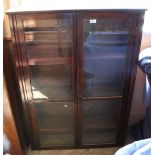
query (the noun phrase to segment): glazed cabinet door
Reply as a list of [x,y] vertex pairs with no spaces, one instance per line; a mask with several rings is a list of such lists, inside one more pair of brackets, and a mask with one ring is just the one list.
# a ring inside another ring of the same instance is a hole
[[15,45],[14,44],[15,61],[19,76],[19,84],[22,89],[21,93],[27,102],[25,109],[30,120],[31,143],[34,149],[77,147],[82,147],[110,145],[112,146],[124,143],[127,130],[127,125],[128,121],[136,71],[136,62],[138,58],[141,36],[141,29],[143,22],[144,11],[140,13],[136,11],[115,11],[101,10],[103,11],[82,11],[38,12],[16,13],[9,16],[12,22],[12,32]]
[[20,47],[19,54],[22,60],[22,64],[21,66],[25,80],[25,87],[28,99],[30,111],[30,115],[33,129],[33,140],[35,143],[35,147],[39,148],[44,148],[60,146],[74,146],[75,142],[75,129],[74,127],[76,123],[75,118],[76,109],[75,104],[75,64],[74,59],[75,55],[74,44],[74,39],[73,35],[74,29],[74,15],[71,13],[54,13],[46,14],[48,13],[36,14],[24,14],[16,15],[17,23],[17,30]]
[[[124,90],[129,86],[125,80],[128,75],[127,71],[130,71],[131,67],[133,48],[134,35],[133,34],[135,30],[135,19],[133,14],[114,12],[108,12],[81,12],[78,17],[79,21],[79,25],[78,27],[80,31],[79,34],[79,50],[80,54],[79,71],[80,72],[79,79],[79,107],[80,114],[79,118],[81,131],[81,145],[95,145],[114,144],[118,143],[117,138],[119,134],[119,129],[121,126],[121,122],[120,116],[126,116],[121,114],[121,109],[123,105],[127,103]],[[132,78],[128,78],[128,82],[130,82]]]

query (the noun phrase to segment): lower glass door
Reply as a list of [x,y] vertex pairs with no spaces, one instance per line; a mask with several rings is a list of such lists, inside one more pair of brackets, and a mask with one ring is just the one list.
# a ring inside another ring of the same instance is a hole
[[38,104],[35,100],[35,108],[37,120],[38,129],[40,141],[40,146],[43,147],[62,146],[73,146],[74,144],[74,103],[71,101],[50,101],[38,102]]
[[114,144],[116,140],[118,125],[120,111],[121,103],[121,99],[109,100],[111,99],[107,100],[84,100],[81,102],[82,106],[82,144],[85,145],[89,145],[94,144],[98,145],[107,144]]

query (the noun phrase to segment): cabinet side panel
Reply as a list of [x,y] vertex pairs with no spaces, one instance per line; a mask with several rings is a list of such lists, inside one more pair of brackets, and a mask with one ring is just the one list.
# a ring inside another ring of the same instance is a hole
[[28,69],[27,56],[25,46],[25,41],[23,33],[23,27],[22,18],[19,18],[19,15],[16,15],[15,17],[16,19],[15,28],[17,36],[15,37],[17,37],[18,47],[17,45],[18,50],[17,55],[20,68],[21,81],[24,94],[25,98],[25,109],[27,113],[28,117],[28,127],[30,135],[31,144],[32,148],[39,148],[39,145],[38,132],[35,119],[35,115],[34,106],[32,102],[31,103],[32,95],[30,84],[30,81]]
[[24,128],[27,132],[27,134],[31,142],[32,134],[30,122],[30,114],[27,99],[26,93],[24,87],[24,82],[22,70],[21,58],[19,53],[20,49],[20,47],[18,37],[16,16],[14,15],[15,16],[10,16],[10,21],[13,21],[11,22],[10,23],[11,33],[13,46],[12,55],[13,64],[16,80],[16,90],[18,95],[19,101],[19,107],[21,108],[20,110],[22,113],[24,125],[23,129]]
[[[141,41],[142,35],[142,28],[144,20],[144,12],[142,13],[136,13],[133,15],[131,33],[132,36],[131,37],[133,40],[130,47],[129,48],[129,55],[127,63],[127,71],[124,83],[126,83],[126,87],[124,89],[123,103],[122,106],[120,118],[121,118],[120,124],[120,128],[118,130],[118,138],[117,136],[118,145],[124,145],[124,144],[126,140],[126,135],[128,127],[128,122],[130,114],[132,100],[135,83],[136,73],[137,71],[138,57],[140,50]],[[131,61],[129,63],[129,57]]]
[[4,40],[3,44],[4,46],[3,64],[4,73],[6,81],[6,85],[8,90],[8,95],[11,102],[10,103],[11,109],[15,120],[15,124],[17,128],[17,131],[19,135],[19,138],[21,145],[22,148],[24,151],[29,144],[28,132],[26,126],[27,128],[28,120],[27,115],[24,114],[24,108],[22,100],[24,100],[24,98],[22,98],[22,94],[20,92],[19,82],[19,78],[17,70],[16,64],[18,64],[17,59],[15,59],[15,55],[16,49],[15,41],[14,24],[13,16],[10,15],[9,18],[11,31],[12,37],[12,43],[11,40]]

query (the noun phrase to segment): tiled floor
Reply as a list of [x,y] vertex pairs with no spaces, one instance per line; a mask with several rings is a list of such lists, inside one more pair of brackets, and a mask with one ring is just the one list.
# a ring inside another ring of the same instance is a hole
[[35,151],[29,151],[27,155],[114,155],[115,153],[119,148],[118,147],[114,147],[112,148],[107,148],[91,149],[82,149],[66,150],[51,150]]

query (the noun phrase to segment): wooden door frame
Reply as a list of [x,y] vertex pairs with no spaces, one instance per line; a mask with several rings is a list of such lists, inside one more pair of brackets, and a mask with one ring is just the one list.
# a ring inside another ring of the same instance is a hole
[[[23,20],[26,19],[40,19],[40,16],[43,20],[45,16],[48,19],[52,19],[52,17],[57,19],[58,16],[63,19],[64,16],[64,20],[66,15],[70,15],[70,16],[72,20],[72,33],[73,43],[72,48],[73,52],[72,59],[73,60],[71,65],[72,65],[73,82],[74,88],[74,98],[75,102],[74,107],[74,118],[75,116],[74,123],[74,136],[75,140],[74,141],[75,145],[77,145],[77,136],[78,138],[77,131],[77,83],[77,79],[76,81],[77,75],[77,67],[76,62],[77,62],[76,39],[76,14],[72,12],[62,13],[56,12],[50,13],[52,12],[47,12],[44,14],[39,15],[41,14],[32,13],[34,14],[28,13],[13,15],[14,20],[13,24],[14,24],[12,31],[12,32],[16,32],[14,34],[16,39],[15,43],[17,49],[13,51],[17,56],[18,54],[18,58],[19,59],[15,58],[15,61],[21,64],[17,65],[19,66],[21,74],[20,76],[22,80],[22,87],[26,101],[27,109],[26,115],[28,115],[30,120],[29,124],[31,145],[32,145],[32,149],[43,149],[45,148],[40,146],[39,138],[39,134],[37,126],[35,113],[34,110],[34,106],[32,96],[31,83],[30,79],[29,70],[28,60],[26,48],[24,35],[23,28]],[[59,148],[59,147],[60,146],[56,147],[54,148]]]
[[116,140],[115,144],[111,144],[117,146],[121,146],[125,144],[126,136],[128,128],[128,123],[130,112],[132,100],[133,92],[135,81],[136,71],[137,67],[136,64],[138,60],[138,56],[140,49],[141,39],[142,33],[141,31],[143,23],[144,10],[139,13],[138,13],[134,11],[128,11],[116,10],[112,12],[109,10],[107,11],[88,11],[78,12],[78,19],[77,17],[78,23],[78,50],[79,54],[78,75],[78,80],[80,83],[78,94],[79,99],[78,106],[78,110],[79,116],[78,115],[80,144],[82,145],[82,130],[81,132],[82,124],[82,106],[80,102],[80,98],[82,97],[83,71],[83,19],[86,17],[94,18],[97,17],[105,17],[109,16],[114,18],[119,16],[131,19],[131,24],[129,28],[129,35],[130,33],[129,40],[127,53],[126,60],[126,67],[124,75],[124,82],[122,98],[122,105],[120,111],[120,116]]

